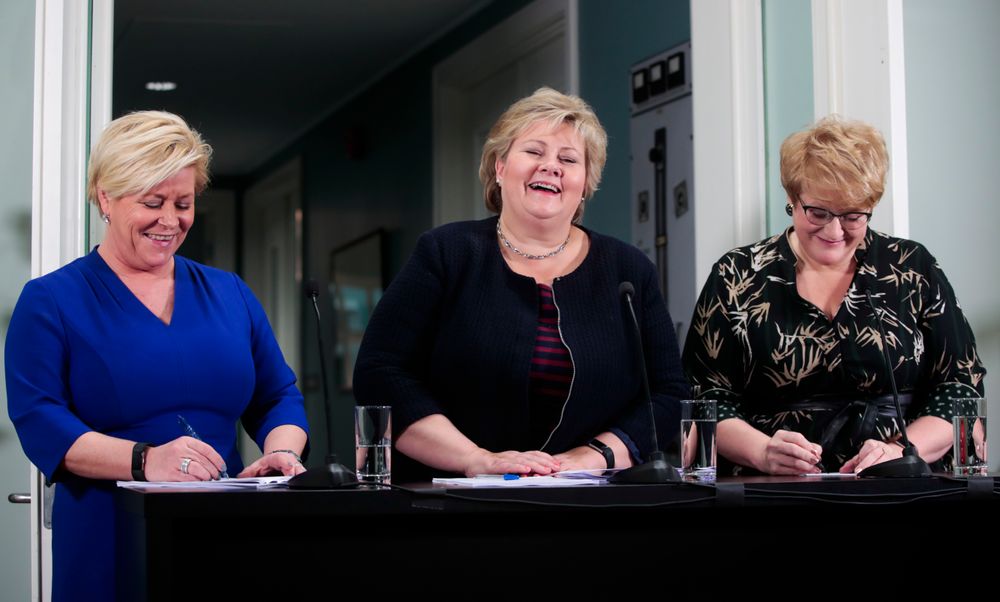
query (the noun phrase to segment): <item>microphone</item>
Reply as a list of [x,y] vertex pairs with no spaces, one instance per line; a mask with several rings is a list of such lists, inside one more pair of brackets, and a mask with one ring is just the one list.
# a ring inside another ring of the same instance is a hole
[[[316,319],[316,324],[320,363],[322,388],[323,392],[325,425],[328,430],[330,429],[330,402],[328,382],[327,367],[325,356],[325,346],[322,339],[322,332],[320,314],[318,306],[319,289],[318,282],[314,279],[308,279],[303,286],[304,293],[312,302]],[[332,446],[328,446],[332,452]]]
[[650,417],[652,451],[647,462],[629,468],[617,473],[610,478],[609,482],[619,484],[653,484],[673,482],[677,482],[681,480],[676,468],[669,464],[664,453],[659,449],[654,409],[649,388],[649,384],[646,366],[646,360],[642,344],[641,330],[635,314],[632,302],[635,291],[632,282],[625,281],[619,284],[619,294],[626,302],[635,330],[635,344],[640,366],[640,376],[643,400],[647,403]]
[[323,466],[308,469],[304,472],[289,479],[288,487],[294,489],[332,489],[358,486],[358,481],[355,473],[339,463],[336,456],[333,452],[332,437],[332,430],[330,426],[330,402],[325,351],[322,335],[320,313],[318,305],[319,289],[317,281],[313,279],[309,279],[304,283],[303,290],[306,297],[311,299],[315,315],[317,337],[321,367],[321,377],[323,393],[323,402],[324,414],[328,436],[327,441],[327,453]]
[[916,449],[909,440],[906,432],[904,415],[899,402],[897,387],[888,352],[888,343],[883,326],[883,314],[878,311],[870,291],[866,289],[865,293],[869,306],[872,310],[881,337],[883,361],[889,378],[895,408],[898,418],[902,423],[901,433],[904,445],[902,457],[871,466],[858,473],[857,477],[885,477],[894,478],[927,477],[933,476],[931,470],[927,463],[919,456]]

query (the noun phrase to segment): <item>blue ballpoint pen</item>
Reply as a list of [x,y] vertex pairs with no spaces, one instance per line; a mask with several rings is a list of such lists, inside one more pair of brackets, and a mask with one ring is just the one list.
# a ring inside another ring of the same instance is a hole
[[[182,415],[177,415],[178,421],[182,427],[186,435],[198,440],[203,442],[203,440],[198,434],[191,426]],[[223,469],[220,474],[220,478],[229,478],[227,471]]]

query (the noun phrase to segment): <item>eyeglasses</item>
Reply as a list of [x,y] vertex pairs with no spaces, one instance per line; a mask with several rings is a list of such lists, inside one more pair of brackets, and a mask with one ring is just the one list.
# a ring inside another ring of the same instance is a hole
[[800,205],[808,221],[812,224],[818,226],[824,226],[830,223],[835,217],[839,219],[842,227],[847,230],[854,230],[862,228],[867,224],[873,214],[869,212],[849,212],[838,214],[823,208],[805,205],[800,200]]

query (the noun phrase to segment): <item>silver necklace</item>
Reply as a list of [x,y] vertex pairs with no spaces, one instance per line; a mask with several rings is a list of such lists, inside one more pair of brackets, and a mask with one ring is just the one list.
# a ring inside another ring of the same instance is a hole
[[558,247],[554,250],[545,254],[539,255],[535,255],[523,252],[511,244],[504,235],[501,229],[499,220],[498,219],[497,228],[497,233],[504,246],[514,253],[527,259],[534,260],[541,260],[549,258],[558,254],[565,250],[570,239],[570,235],[568,235],[565,241]]

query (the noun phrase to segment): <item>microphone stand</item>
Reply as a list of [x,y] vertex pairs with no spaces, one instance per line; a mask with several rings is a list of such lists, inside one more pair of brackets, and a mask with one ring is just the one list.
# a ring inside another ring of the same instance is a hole
[[642,391],[642,395],[648,406],[650,417],[653,451],[646,462],[629,468],[615,474],[609,479],[609,483],[620,484],[658,484],[682,481],[675,467],[668,463],[665,454],[659,449],[654,409],[650,393],[644,353],[642,345],[641,332],[632,303],[634,288],[630,282],[623,282],[619,287],[619,293],[624,296],[636,331],[636,345],[640,362],[640,371]]
[[899,402],[897,387],[887,348],[888,344],[882,322],[882,314],[877,311],[870,291],[866,290],[866,297],[876,319],[876,323],[881,337],[881,346],[884,362],[890,381],[895,409],[901,424],[901,432],[904,445],[902,457],[873,465],[859,472],[857,476],[861,478],[878,477],[895,478],[929,477],[933,475],[928,464],[919,456],[915,447],[909,440],[906,432],[904,415]]
[[305,292],[307,297],[311,299],[316,317],[317,337],[321,367],[321,376],[324,404],[324,413],[328,435],[327,442],[328,453],[325,457],[323,466],[308,469],[304,472],[289,479],[288,487],[292,489],[333,489],[354,487],[358,485],[356,474],[338,462],[337,456],[333,453],[332,436],[332,430],[330,426],[330,402],[327,371],[319,310],[318,306],[319,288],[315,280],[310,280],[306,282]]

